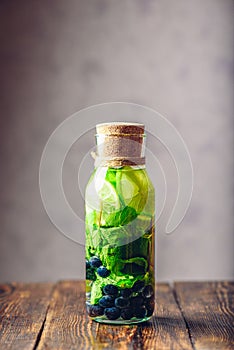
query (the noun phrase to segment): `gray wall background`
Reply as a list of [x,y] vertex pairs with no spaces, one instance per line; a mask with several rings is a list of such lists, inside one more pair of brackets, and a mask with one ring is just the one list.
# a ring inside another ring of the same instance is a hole
[[[0,48],[1,54],[0,77],[1,82],[0,101],[1,106],[0,189],[0,216],[1,224],[0,247],[0,281],[20,280],[27,281],[55,280],[65,278],[84,278],[84,248],[70,241],[58,232],[48,219],[41,201],[38,183],[39,162],[45,143],[52,132],[64,119],[82,108],[99,103],[111,101],[134,102],[152,107],[168,118],[182,135],[189,149],[195,170],[194,194],[188,213],[175,233],[169,236],[161,234],[159,223],[157,263],[159,280],[192,279],[230,279],[234,277],[233,251],[234,244],[233,231],[233,60],[233,17],[234,3],[230,0],[126,1],[102,0],[36,1],[32,0],[10,1],[0,1]],[[82,152],[94,144],[93,135],[89,133],[72,152],[67,161],[65,186],[69,198],[77,210],[83,206],[83,199],[72,190],[77,168]],[[175,173],[164,151],[159,147],[155,150],[163,164],[173,193]]]

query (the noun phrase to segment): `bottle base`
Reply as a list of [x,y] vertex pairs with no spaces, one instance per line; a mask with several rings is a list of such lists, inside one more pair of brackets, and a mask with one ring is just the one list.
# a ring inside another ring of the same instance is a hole
[[109,320],[102,316],[98,317],[89,318],[98,323],[106,324],[117,325],[132,325],[141,323],[149,321],[152,317],[152,316],[145,317],[141,319],[135,318],[133,318],[129,320],[123,320],[125,319],[117,320]]

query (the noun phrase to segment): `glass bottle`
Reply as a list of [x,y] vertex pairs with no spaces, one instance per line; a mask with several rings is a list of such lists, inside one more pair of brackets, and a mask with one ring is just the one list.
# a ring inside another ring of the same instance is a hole
[[154,237],[155,207],[155,197],[154,188],[147,174],[144,155],[145,136],[143,124],[118,122],[99,124],[96,127],[97,154],[95,154],[95,168],[86,187],[85,200],[86,244],[86,303],[88,315],[94,320],[101,323],[122,324],[133,324],[149,320],[153,314],[155,301]]

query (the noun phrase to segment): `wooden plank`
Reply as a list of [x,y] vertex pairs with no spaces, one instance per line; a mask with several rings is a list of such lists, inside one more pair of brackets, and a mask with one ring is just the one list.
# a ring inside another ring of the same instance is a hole
[[174,297],[172,288],[167,284],[158,284],[156,290],[156,307],[155,314],[152,320],[150,321],[149,326],[141,327],[142,329],[141,335],[143,339],[143,343],[147,345],[146,349],[158,349],[163,350],[170,349],[174,350],[179,349],[192,349],[191,343],[189,337],[184,320],[179,309]]
[[234,349],[234,282],[191,282],[189,283],[175,283],[175,290],[179,304],[189,329],[190,335],[195,350],[204,349]]
[[173,295],[171,288],[166,284],[161,284],[157,286],[157,303],[156,314],[150,322],[137,326],[113,326],[100,324],[90,321],[86,315],[85,308],[85,286],[84,282],[65,281],[57,284],[54,291],[47,316],[44,329],[39,344],[38,350],[51,349],[77,349],[81,350],[104,349],[108,349],[112,350],[119,349],[123,350],[132,349],[158,349],[163,350],[168,349],[187,349],[191,350],[192,348],[184,321]]
[[38,348],[39,350],[44,349],[81,349],[92,349],[92,345],[95,341],[95,336],[98,326],[96,323],[88,322],[85,310],[85,281],[62,281],[57,284],[52,295],[50,306],[48,311],[44,328]]
[[43,284],[37,284],[33,283],[27,284],[14,283],[10,284],[0,284],[0,349],[5,350],[9,349],[13,350],[28,349],[34,349],[39,334],[43,326],[43,324],[49,303],[51,290],[52,290],[52,284],[45,283]]

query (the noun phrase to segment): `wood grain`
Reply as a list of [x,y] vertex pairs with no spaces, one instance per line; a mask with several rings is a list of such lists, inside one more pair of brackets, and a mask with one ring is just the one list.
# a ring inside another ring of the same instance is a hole
[[144,346],[146,346],[142,348],[147,349],[192,349],[185,323],[183,319],[180,311],[176,303],[173,295],[173,291],[168,284],[158,284],[157,288],[156,305],[156,310],[154,316],[147,326],[139,327],[138,331],[141,335]]
[[84,282],[65,281],[58,283],[54,290],[41,339],[39,345],[38,349],[78,349],[82,350],[103,349],[123,349],[158,349],[162,350],[167,349],[192,349],[185,323],[173,295],[171,288],[166,284],[160,284],[157,288],[157,307],[155,315],[151,321],[139,326],[115,326],[98,324],[89,320],[86,315],[85,310],[85,287]]
[[0,284],[0,349],[5,350],[9,349],[13,350],[28,349],[34,349],[37,342],[37,338],[40,333],[49,303],[52,284],[35,284],[31,283],[29,284],[14,283],[10,284]]
[[49,309],[47,315],[44,329],[39,344],[38,349],[92,349],[92,347],[95,342],[95,336],[98,328],[98,324],[93,322],[89,322],[86,317],[85,306],[85,282],[77,281],[65,281],[57,283],[55,287],[52,296]]
[[188,283],[175,283],[175,290],[177,299],[187,324],[194,349],[198,350],[201,349],[234,349],[234,282],[192,282]]
[[234,349],[234,282],[196,282],[176,283],[173,290],[168,284],[158,284],[156,296],[156,311],[151,321],[137,326],[115,326],[99,324],[89,320],[85,311],[85,281],[63,281],[54,285],[45,283],[31,284],[16,283],[0,285],[0,350],[11,349],[41,349],[65,349],[93,350],[110,349],[132,350],[139,349],[147,350],[184,349],[195,350]]

